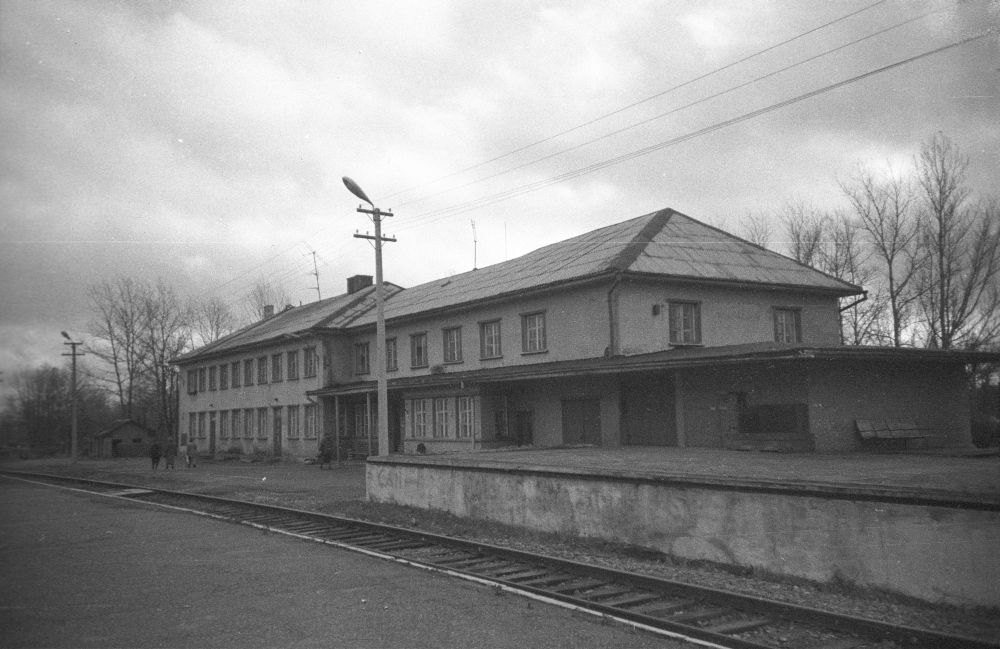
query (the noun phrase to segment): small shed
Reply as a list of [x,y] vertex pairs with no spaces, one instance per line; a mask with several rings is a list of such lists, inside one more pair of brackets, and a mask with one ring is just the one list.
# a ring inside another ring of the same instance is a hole
[[93,457],[105,458],[124,457],[139,457],[148,455],[150,446],[156,436],[155,432],[131,419],[124,419],[115,422],[110,427],[99,432],[94,435],[91,442],[91,453]]

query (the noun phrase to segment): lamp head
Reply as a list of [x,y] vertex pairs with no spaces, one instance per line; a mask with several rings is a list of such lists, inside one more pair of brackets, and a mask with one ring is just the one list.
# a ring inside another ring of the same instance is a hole
[[342,179],[344,184],[351,193],[370,205],[374,205],[371,201],[357,183],[345,175]]
[[71,337],[69,335],[66,331],[61,331],[61,335],[66,339],[72,341]]

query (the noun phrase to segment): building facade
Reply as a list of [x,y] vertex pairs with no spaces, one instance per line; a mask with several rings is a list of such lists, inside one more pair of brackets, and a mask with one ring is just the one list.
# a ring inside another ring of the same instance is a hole
[[[517,259],[409,288],[387,285],[386,318],[389,429],[391,452],[428,453],[522,445],[664,445],[838,451],[864,449],[856,421],[906,421],[923,432],[920,444],[967,445],[970,441],[963,366],[984,356],[957,352],[846,347],[840,341],[839,300],[864,293],[861,289],[668,209],[547,246]],[[312,457],[323,434],[335,435],[340,457],[375,453],[375,300],[369,278],[354,277],[345,295],[285,311],[178,360],[186,386],[182,396],[182,432],[205,448]]]

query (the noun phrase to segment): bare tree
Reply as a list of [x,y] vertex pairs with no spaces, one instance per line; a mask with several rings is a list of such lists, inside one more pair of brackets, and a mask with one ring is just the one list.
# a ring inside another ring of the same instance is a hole
[[[861,230],[857,221],[840,212],[825,216],[823,220],[825,234],[816,254],[819,269],[837,278],[855,285],[864,287],[873,286],[878,272],[870,262],[871,253],[860,237]],[[844,343],[855,345],[885,344],[888,338],[885,323],[887,307],[885,295],[880,290],[871,290],[862,298],[852,296],[841,299],[841,314],[842,338]]]
[[245,320],[248,324],[259,321],[265,317],[265,307],[273,306],[280,310],[292,301],[284,287],[269,280],[261,277],[244,297],[243,312]]
[[779,219],[783,226],[788,253],[796,260],[806,265],[816,267],[820,261],[825,231],[828,221],[828,217],[802,201],[787,203],[779,215]]
[[171,433],[176,430],[176,393],[177,385],[170,360],[191,348],[191,336],[189,324],[191,318],[189,310],[183,306],[172,288],[161,279],[154,285],[147,286],[142,296],[143,328],[145,367],[155,398],[160,431]]
[[912,212],[913,192],[906,182],[898,177],[891,177],[884,180],[878,180],[870,170],[860,168],[850,181],[840,183],[841,189],[852,205],[860,226],[864,231],[884,270],[885,291],[892,334],[891,343],[898,348],[902,343],[902,332],[907,323],[909,308],[917,297],[913,280],[919,267],[914,254],[918,231],[916,220]]
[[769,247],[774,233],[773,228],[766,214],[761,212],[756,212],[748,211],[740,221],[738,228],[738,233],[740,237],[763,248]]
[[105,362],[109,373],[98,378],[111,385],[111,391],[116,395],[121,416],[132,418],[136,391],[142,374],[147,364],[147,348],[144,342],[144,308],[143,301],[145,287],[131,278],[120,277],[113,282],[105,281],[89,288],[88,293],[96,318],[91,328],[97,342],[87,345],[88,352]]
[[190,323],[193,341],[198,346],[214,342],[234,331],[237,326],[237,320],[230,306],[222,299],[217,296],[202,300],[193,300],[189,303]]
[[995,199],[970,206],[970,191],[964,183],[968,160],[948,138],[939,133],[923,145],[916,161],[918,182],[921,190],[922,207],[919,242],[925,262],[918,276],[921,293],[920,302],[927,329],[927,344],[945,349],[960,346],[975,348],[997,341],[998,276],[1000,272],[1000,216]]

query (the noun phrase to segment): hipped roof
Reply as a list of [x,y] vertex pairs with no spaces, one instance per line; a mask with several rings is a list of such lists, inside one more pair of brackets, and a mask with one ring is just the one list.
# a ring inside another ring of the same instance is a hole
[[[592,231],[542,248],[511,260],[404,289],[387,283],[386,321],[402,319],[564,285],[570,283],[624,275],[665,280],[722,282],[730,284],[813,291],[842,296],[863,293],[862,289],[668,208]],[[289,309],[174,360],[180,363],[227,353],[309,333],[375,325],[374,286],[356,292]]]

